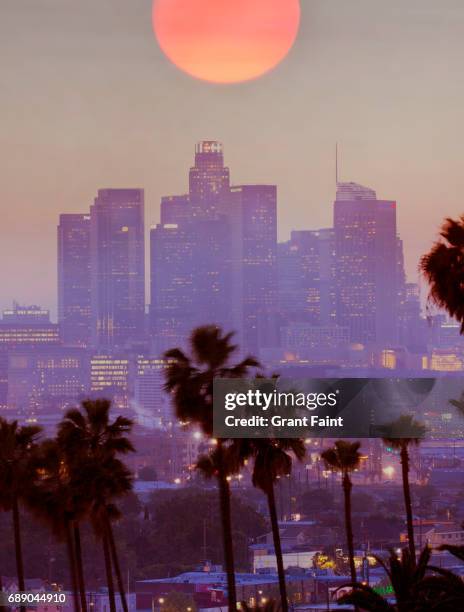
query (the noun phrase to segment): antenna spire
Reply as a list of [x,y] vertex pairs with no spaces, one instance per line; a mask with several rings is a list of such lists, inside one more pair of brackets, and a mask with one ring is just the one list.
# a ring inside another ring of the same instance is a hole
[[338,184],[339,180],[338,171],[338,142],[336,142],[335,161],[335,171],[336,187]]

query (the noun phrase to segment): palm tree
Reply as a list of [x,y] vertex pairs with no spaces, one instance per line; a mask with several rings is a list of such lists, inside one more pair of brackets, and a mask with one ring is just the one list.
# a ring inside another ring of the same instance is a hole
[[400,457],[402,472],[403,493],[406,513],[409,551],[413,560],[415,560],[415,546],[413,520],[409,473],[410,466],[409,449],[411,445],[418,445],[426,432],[425,426],[418,422],[410,415],[403,415],[389,424],[379,427],[379,434],[383,436],[384,443],[400,452]]
[[7,512],[12,512],[14,538],[18,585],[20,592],[25,590],[24,570],[22,549],[19,504],[20,499],[27,490],[29,483],[30,461],[31,454],[37,443],[37,438],[41,431],[41,426],[19,426],[17,421],[10,422],[0,416],[0,510]]
[[231,497],[229,481],[231,476],[239,471],[241,466],[241,462],[238,458],[231,445],[219,439],[213,451],[205,455],[201,455],[198,459],[196,465],[196,469],[202,473],[205,478],[216,478],[218,482],[220,501],[221,520],[225,561],[226,565],[228,586],[228,603],[229,611],[234,604],[236,611],[235,594],[235,582],[232,523],[231,510]]
[[442,226],[440,233],[441,238],[433,246],[429,252],[423,256],[420,262],[420,269],[428,282],[430,287],[429,300],[439,307],[444,309],[461,324],[461,334],[464,333],[464,215],[458,220],[446,219]]
[[251,445],[251,453],[254,457],[252,480],[254,486],[260,489],[266,494],[271,524],[278,573],[282,612],[288,612],[288,602],[283,559],[276,505],[274,486],[279,477],[290,475],[292,470],[292,455],[301,461],[307,452],[302,439],[283,439],[262,438],[248,441]]
[[[258,361],[249,357],[234,365],[230,365],[230,360],[237,347],[231,343],[233,334],[223,334],[222,330],[215,326],[204,326],[193,330],[190,339],[190,356],[177,348],[166,352],[165,357],[168,361],[165,389],[173,395],[177,418],[182,423],[199,425],[206,436],[211,437],[213,433],[213,382],[215,378],[245,378],[250,369],[259,367]],[[223,545],[228,587],[228,608],[235,611],[237,605],[230,508],[230,490],[227,478],[230,474],[231,467],[228,463],[227,440],[218,439],[213,458],[213,472],[218,481],[223,534]]]
[[368,585],[359,583],[353,584],[353,590],[348,594],[340,598],[339,603],[346,603],[354,605],[368,612],[424,612],[432,610],[443,612],[452,612],[464,608],[464,585],[461,579],[449,571],[429,565],[431,550],[427,545],[421,552],[418,561],[410,554],[409,548],[403,549],[400,557],[392,550],[387,561],[379,557],[375,557],[376,561],[383,567],[391,585],[395,599],[395,603],[390,603]]
[[349,557],[351,582],[356,583],[356,571],[354,559],[354,546],[351,507],[351,492],[352,488],[351,473],[359,467],[361,456],[359,451],[360,443],[358,442],[351,443],[344,440],[337,440],[333,447],[327,449],[320,454],[328,469],[340,472],[342,479],[342,485],[344,496],[345,518],[345,524]]
[[[55,537],[66,542],[70,574],[70,579],[74,601],[74,611],[79,612],[81,604],[83,612],[87,609],[85,595],[79,587],[80,583],[76,551],[76,531],[78,523],[85,511],[85,502],[81,496],[81,492],[72,485],[70,472],[63,449],[56,440],[46,440],[36,449],[32,462],[32,474],[25,501],[34,515],[45,522],[50,526]],[[79,591],[81,595],[80,603],[78,596]]]
[[82,402],[82,411],[78,409],[69,410],[58,427],[58,440],[61,446],[66,449],[68,463],[70,467],[72,486],[81,491],[88,507],[88,512],[95,534],[102,542],[108,586],[110,606],[111,611],[115,612],[116,607],[114,594],[113,567],[115,572],[122,605],[125,612],[128,610],[127,601],[111,522],[121,516],[112,500],[129,492],[132,488],[132,476],[119,457],[135,450],[127,435],[132,430],[133,422],[119,415],[112,423],[110,419],[111,402],[103,399],[93,401],[89,400]]

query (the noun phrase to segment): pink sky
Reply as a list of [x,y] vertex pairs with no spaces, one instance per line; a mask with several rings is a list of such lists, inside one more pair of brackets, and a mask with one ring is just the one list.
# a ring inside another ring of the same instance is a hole
[[284,239],[292,228],[318,228],[331,224],[334,189],[334,147],[338,140],[341,153],[341,178],[372,186],[380,197],[398,200],[399,229],[406,244],[408,276],[414,279],[418,258],[434,238],[443,217],[464,213],[461,130],[464,101],[462,62],[464,55],[464,3],[460,0],[378,0],[303,0],[300,32],[294,48],[278,68],[257,81],[231,86],[212,85],[187,77],[168,62],[153,38],[150,0],[7,0],[3,0],[0,24],[0,49],[2,140],[0,171],[2,191],[2,223],[0,227],[0,308],[14,299],[56,307],[56,225],[59,212],[87,211],[98,188],[110,186],[146,187],[147,225],[157,221],[160,196],[185,191],[195,142],[203,138],[222,140],[234,183],[258,182],[275,183],[279,186],[280,237]]

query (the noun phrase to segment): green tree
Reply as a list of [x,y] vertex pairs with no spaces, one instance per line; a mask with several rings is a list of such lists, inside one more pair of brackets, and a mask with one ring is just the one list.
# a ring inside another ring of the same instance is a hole
[[420,268],[429,285],[429,300],[439,307],[444,309],[461,324],[461,335],[464,331],[464,216],[457,220],[447,218],[441,227],[440,238],[433,246],[430,251],[421,258]]
[[[204,433],[211,438],[213,431],[213,382],[215,378],[245,378],[251,369],[260,366],[256,360],[249,357],[234,365],[230,365],[231,358],[236,349],[231,341],[233,334],[223,334],[222,330],[215,326],[204,326],[193,330],[190,339],[190,356],[177,348],[166,352],[165,357],[169,363],[166,372],[166,390],[173,395],[177,418],[183,423],[199,425]],[[228,479],[232,466],[227,461],[227,440],[218,439],[209,468],[204,460],[199,464],[208,471],[211,466],[218,483],[223,530],[223,542],[225,563],[227,575],[229,609],[235,612],[237,602],[236,593],[230,505],[230,489]]]
[[113,422],[110,418],[111,401],[103,399],[83,401],[81,409],[69,410],[59,425],[57,438],[62,448],[66,449],[67,459],[71,476],[71,486],[82,493],[88,508],[88,514],[96,535],[102,543],[108,586],[111,612],[116,610],[114,591],[113,568],[115,573],[124,612],[128,611],[123,580],[112,526],[112,522],[120,518],[120,513],[113,501],[130,492],[132,488],[132,475],[119,458],[135,450],[128,437],[133,425],[132,421],[119,415]]
[[415,546],[413,520],[410,483],[409,478],[410,464],[409,447],[413,445],[419,445],[426,432],[425,426],[418,422],[410,415],[403,415],[396,420],[386,425],[379,428],[379,433],[383,438],[385,444],[399,451],[402,471],[402,478],[403,492],[407,523],[408,543],[410,553],[413,560],[415,559]]
[[345,525],[350,566],[351,583],[356,583],[356,571],[354,559],[354,546],[351,505],[351,492],[352,488],[351,473],[359,467],[361,456],[359,451],[360,443],[358,442],[351,443],[344,440],[337,440],[333,446],[321,453],[321,457],[328,468],[341,474],[343,493],[344,493]]
[[0,416],[0,509],[5,512],[12,512],[13,528],[18,586],[20,591],[25,591],[23,555],[22,550],[21,530],[19,504],[29,485],[31,455],[37,443],[37,438],[41,431],[39,426],[19,426],[17,421],[10,422]]

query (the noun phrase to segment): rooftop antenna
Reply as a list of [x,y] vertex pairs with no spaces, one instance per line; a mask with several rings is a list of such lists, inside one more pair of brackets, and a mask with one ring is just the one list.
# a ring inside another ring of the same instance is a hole
[[338,142],[336,142],[336,149],[335,154],[336,152],[335,166],[335,170],[336,186],[337,186],[339,181],[338,180]]

